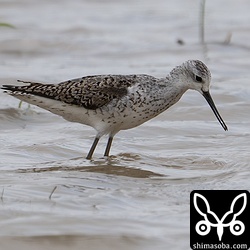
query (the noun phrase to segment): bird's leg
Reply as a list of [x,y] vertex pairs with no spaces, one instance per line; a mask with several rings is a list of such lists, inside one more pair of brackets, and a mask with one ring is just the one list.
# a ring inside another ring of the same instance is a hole
[[113,138],[111,135],[108,140],[108,141],[105,151],[104,156],[109,156],[109,154],[111,146],[113,139]]
[[91,159],[95,149],[98,143],[99,139],[99,137],[96,137],[93,143],[87,156],[86,159],[90,160]]

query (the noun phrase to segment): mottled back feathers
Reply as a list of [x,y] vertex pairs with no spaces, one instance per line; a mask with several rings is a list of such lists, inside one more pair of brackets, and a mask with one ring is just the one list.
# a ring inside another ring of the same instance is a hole
[[136,82],[136,75],[97,75],[95,76],[89,76],[71,80],[67,81],[57,84],[43,84],[39,83],[29,82],[20,81],[20,82],[29,83],[29,85],[23,86],[19,86],[3,85],[3,89],[11,91],[14,96],[16,91],[16,93],[36,95],[39,96],[57,100],[70,104],[81,106],[87,109],[94,109],[99,108],[109,103],[114,99],[119,98],[127,94],[127,88],[134,85]]

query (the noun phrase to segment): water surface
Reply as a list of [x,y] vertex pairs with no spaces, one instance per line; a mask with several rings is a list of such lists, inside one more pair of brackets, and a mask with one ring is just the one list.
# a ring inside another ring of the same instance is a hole
[[[0,20],[15,25],[16,29],[0,28],[0,84],[12,84],[18,79],[52,83],[91,74],[120,74],[143,73],[163,77],[175,66],[189,59],[199,59],[205,62],[212,71],[212,84],[211,93],[218,108],[229,128],[227,132],[223,131],[203,97],[193,91],[188,91],[178,104],[156,118],[137,128],[121,132],[116,135],[109,159],[103,157],[107,137],[100,140],[92,162],[85,159],[96,132],[90,127],[68,122],[46,111],[24,103],[18,109],[19,101],[0,91],[0,227],[0,249],[45,249],[70,249],[167,249],[189,249],[189,194],[194,189],[250,189],[250,153],[250,103],[249,99],[250,55],[249,4],[246,0],[207,2],[205,45],[199,43],[198,28],[199,1],[98,1],[22,1],[1,1],[0,6]],[[181,46],[176,40],[181,40],[185,43]],[[231,36],[229,43],[223,42]]]

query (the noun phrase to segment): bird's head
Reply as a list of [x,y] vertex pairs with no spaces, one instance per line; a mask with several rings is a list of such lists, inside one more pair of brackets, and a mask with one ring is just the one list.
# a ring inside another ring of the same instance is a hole
[[202,94],[207,101],[209,105],[213,111],[216,117],[225,131],[228,130],[226,125],[219,113],[214,103],[209,91],[210,87],[211,78],[211,74],[209,70],[206,65],[202,62],[198,60],[188,60],[181,65],[173,69],[171,73],[170,72],[171,76],[177,80],[178,84],[182,84],[187,89],[192,89],[197,91]]

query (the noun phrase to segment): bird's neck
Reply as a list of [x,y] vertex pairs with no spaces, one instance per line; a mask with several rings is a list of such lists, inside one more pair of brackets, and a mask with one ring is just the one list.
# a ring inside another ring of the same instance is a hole
[[166,78],[162,79],[162,85],[164,85],[164,90],[162,89],[161,95],[162,95],[164,100],[168,107],[173,105],[174,104],[179,101],[179,100],[182,96],[188,89],[188,86],[184,83],[181,80],[176,74],[169,74]]

